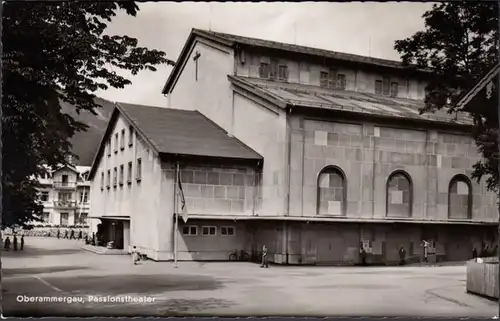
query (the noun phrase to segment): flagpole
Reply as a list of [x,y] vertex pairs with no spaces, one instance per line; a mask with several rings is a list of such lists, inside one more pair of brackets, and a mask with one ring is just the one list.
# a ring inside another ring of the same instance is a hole
[[179,162],[177,162],[176,171],[176,176],[174,190],[174,216],[175,220],[174,241],[174,267],[177,268],[178,254],[178,220],[178,197],[177,192],[179,181],[179,175],[180,177],[179,168]]

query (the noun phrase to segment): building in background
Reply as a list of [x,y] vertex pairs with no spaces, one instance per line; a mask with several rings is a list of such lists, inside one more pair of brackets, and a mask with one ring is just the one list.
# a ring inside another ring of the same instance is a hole
[[[474,248],[479,252],[484,245],[495,241],[498,218],[496,195],[487,191],[484,182],[477,183],[469,178],[472,166],[480,157],[470,133],[472,120],[462,113],[450,115],[445,111],[420,115],[419,110],[424,104],[427,72],[404,66],[397,62],[220,33],[193,29],[163,90],[168,99],[168,108],[164,113],[152,111],[141,116],[123,108],[120,114],[126,116],[111,121],[91,170],[93,215],[130,221],[130,243],[155,260],[170,260],[175,252],[174,241],[178,236],[178,258],[182,260],[224,260],[235,250],[253,251],[267,244],[270,262],[284,264],[350,264],[359,262],[360,246],[368,252],[368,262],[395,263],[399,261],[398,250],[404,246],[409,262],[422,256],[421,242],[428,241],[430,258],[438,260],[463,260],[470,257]],[[236,160],[239,156],[221,141],[194,144],[200,138],[199,123],[186,117],[186,109],[198,111],[233,139],[264,159],[253,159],[259,166],[214,165],[213,151],[226,152],[214,158]],[[179,162],[188,218],[186,223],[181,222],[178,235],[173,223],[174,181],[172,167]],[[123,138],[130,134],[128,125],[136,128],[138,134],[132,158],[120,159]],[[161,157],[164,153],[163,146],[183,146],[190,156]],[[133,169],[136,173],[131,182],[133,187],[125,186],[124,176],[126,171],[128,184]],[[170,109],[181,109],[177,115]]]

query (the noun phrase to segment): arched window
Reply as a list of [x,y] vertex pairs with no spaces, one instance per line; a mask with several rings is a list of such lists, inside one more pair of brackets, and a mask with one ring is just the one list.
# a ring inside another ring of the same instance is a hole
[[386,198],[386,215],[393,217],[411,217],[412,213],[412,209],[413,193],[411,177],[406,172],[398,170],[392,173],[387,180],[386,193],[387,197]]
[[450,180],[448,198],[448,217],[455,219],[468,219],[472,218],[472,188],[471,183],[468,177],[462,174],[456,175]]
[[347,186],[344,172],[339,168],[335,166],[327,166],[319,173],[317,187],[317,214],[336,215],[344,215],[346,207]]

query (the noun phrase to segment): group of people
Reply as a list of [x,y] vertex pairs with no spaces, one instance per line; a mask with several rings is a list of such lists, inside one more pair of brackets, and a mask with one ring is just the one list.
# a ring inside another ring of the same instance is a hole
[[[3,243],[4,243],[4,250],[6,251],[10,251],[12,245],[14,251],[18,251],[18,240],[17,235],[14,234],[12,244],[9,236],[7,236],[7,237]],[[24,250],[24,235],[21,235],[20,240],[20,245],[19,250],[22,251]]]
[[482,244],[482,247],[480,252],[478,254],[478,252],[476,248],[473,249],[472,254],[472,258],[474,259],[488,257],[492,257],[497,255],[498,251],[498,245],[496,246],[492,249],[487,245],[489,244]]
[[[71,230],[68,234],[68,230],[66,229],[62,238],[67,239],[75,239],[82,240],[83,238],[83,234],[82,230],[79,230],[78,234],[79,235],[75,236],[75,230],[71,229]],[[60,239],[62,234],[59,229],[58,229],[56,233],[57,238]]]

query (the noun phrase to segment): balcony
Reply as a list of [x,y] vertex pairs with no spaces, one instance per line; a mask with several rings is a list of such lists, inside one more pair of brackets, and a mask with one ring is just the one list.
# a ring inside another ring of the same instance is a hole
[[67,190],[76,189],[76,182],[70,182],[54,181],[54,187],[57,189],[62,189]]
[[53,202],[54,206],[54,208],[65,209],[73,209],[77,207],[77,202],[73,200],[68,200],[64,201],[60,200],[61,201],[55,201]]

